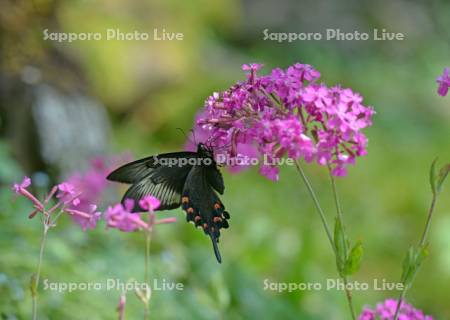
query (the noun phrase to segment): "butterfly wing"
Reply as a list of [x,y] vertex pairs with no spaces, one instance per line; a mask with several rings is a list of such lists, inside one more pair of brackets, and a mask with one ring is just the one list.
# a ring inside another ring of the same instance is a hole
[[223,178],[219,170],[217,169],[216,165],[212,166],[209,166],[206,171],[206,178],[208,182],[218,193],[222,195],[224,192],[224,183]]
[[[193,158],[199,155],[195,152],[176,152],[172,153],[167,153],[148,157],[131,162],[126,164],[122,166],[110,173],[107,177],[108,180],[118,182],[124,183],[131,184],[138,182],[143,179],[147,176],[154,170],[163,166],[168,166],[166,165],[168,159],[182,159],[180,158],[188,159]],[[188,169],[192,168],[190,165]]]
[[[122,202],[126,199],[135,199],[135,207],[133,211],[142,211],[137,202],[147,195],[152,195],[160,200],[161,204],[158,210],[167,210],[179,207],[181,203],[181,196],[184,185],[188,175],[193,166],[189,163],[189,159],[198,157],[198,154],[194,152],[178,152],[157,155],[138,160],[124,165],[108,175],[107,179],[113,181],[132,184],[123,197]],[[179,160],[174,165],[173,160]]]
[[[215,255],[219,263],[221,262],[221,256],[217,245],[220,235],[220,229],[229,227],[228,223],[229,215],[225,210],[224,206],[219,198],[213,188],[218,187],[223,193],[223,187],[219,188],[219,181],[220,173],[215,165],[211,166],[193,166],[187,177],[183,191],[182,198],[182,207],[186,212],[186,217],[188,222],[190,221],[194,222],[195,226],[201,226],[206,234],[209,235],[212,241]],[[211,180],[213,176],[217,180]]]

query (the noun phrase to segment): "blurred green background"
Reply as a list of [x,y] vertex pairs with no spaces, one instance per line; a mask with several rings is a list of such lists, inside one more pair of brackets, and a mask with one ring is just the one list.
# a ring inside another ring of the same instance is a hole
[[[348,1],[344,4],[329,0],[301,1],[290,0],[172,1],[12,1],[2,0],[0,14],[1,31],[0,90],[0,313],[3,319],[28,319],[32,306],[27,283],[37,264],[41,227],[38,219],[28,220],[29,204],[22,199],[14,200],[9,186],[27,173],[39,181],[38,193],[75,171],[82,171],[92,156],[131,153],[136,157],[182,149],[186,138],[176,128],[190,129],[195,115],[209,94],[226,88],[243,77],[241,64],[251,62],[265,63],[264,71],[298,62],[311,64],[322,73],[322,80],[330,85],[341,84],[361,93],[366,104],[375,106],[374,125],[367,132],[370,141],[368,155],[360,159],[338,183],[348,231],[353,240],[362,240],[365,248],[363,264],[354,280],[368,282],[375,278],[398,281],[405,249],[417,241],[424,225],[430,197],[427,168],[437,155],[442,161],[450,159],[450,99],[437,96],[435,79],[450,62],[450,3],[446,1]],[[222,266],[215,261],[209,240],[185,222],[183,211],[164,212],[159,216],[177,216],[179,223],[157,227],[152,245],[151,277],[184,283],[185,291],[155,291],[151,303],[152,319],[349,319],[344,294],[335,290],[280,293],[263,290],[265,278],[275,282],[325,282],[327,278],[336,278],[335,263],[318,217],[294,168],[283,167],[280,182],[274,183],[260,176],[255,168],[236,175],[224,173],[226,191],[223,200],[231,214],[230,227],[221,237]],[[41,277],[50,281],[101,282],[109,278],[142,278],[144,241],[141,233],[128,234],[106,229],[102,223],[93,231],[84,232],[67,217],[50,232]],[[449,319],[450,263],[450,186],[446,186],[438,204],[432,228],[430,254],[407,298],[412,304],[439,319]],[[39,319],[115,319],[119,291],[79,291],[65,294],[41,290],[39,298]],[[371,32],[375,28],[405,33],[404,41],[301,41],[280,43],[262,40],[265,28],[273,32],[324,32],[326,28],[339,28],[343,31]],[[43,29],[53,32],[104,32],[108,28],[152,33],[154,28],[184,34],[184,41],[80,41],[60,43],[43,39]],[[328,177],[323,168],[313,165],[307,168],[331,223],[334,213]],[[369,290],[354,293],[357,310],[398,294]],[[142,317],[142,306],[131,293],[126,306],[127,319]],[[110,199],[117,201],[121,195],[115,192]]]

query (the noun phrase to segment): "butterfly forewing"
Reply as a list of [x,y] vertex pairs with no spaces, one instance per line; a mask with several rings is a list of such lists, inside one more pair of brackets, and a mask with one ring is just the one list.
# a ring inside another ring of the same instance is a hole
[[[131,162],[122,166],[110,173],[107,177],[108,180],[113,181],[130,184],[138,182],[144,178],[154,170],[157,168],[164,166],[167,167],[167,159],[188,159],[198,157],[198,154],[195,152],[175,152],[173,153],[167,153],[154,156],[147,157],[142,159]],[[188,164],[189,170],[192,166]]]
[[152,156],[129,163],[117,169],[108,175],[107,179],[113,181],[132,184],[123,197],[122,202],[127,198],[135,200],[135,207],[133,211],[142,211],[137,202],[148,194],[156,197],[162,202],[158,210],[164,210],[173,209],[179,207],[181,194],[188,174],[192,167],[189,161],[179,162],[170,162],[174,159],[189,159],[198,157],[198,154],[194,152],[177,152],[171,153],[161,154],[157,156]]

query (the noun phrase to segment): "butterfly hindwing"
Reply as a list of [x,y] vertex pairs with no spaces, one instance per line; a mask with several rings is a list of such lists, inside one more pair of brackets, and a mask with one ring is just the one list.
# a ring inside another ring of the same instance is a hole
[[206,234],[210,236],[213,244],[215,254],[218,261],[221,262],[221,257],[217,245],[220,235],[220,228],[228,228],[228,221],[229,215],[225,210],[224,206],[214,190],[210,178],[214,171],[218,171],[215,166],[194,166],[189,173],[186,181],[181,200],[182,202],[182,207],[186,212],[187,221],[192,221],[196,226],[200,226]]

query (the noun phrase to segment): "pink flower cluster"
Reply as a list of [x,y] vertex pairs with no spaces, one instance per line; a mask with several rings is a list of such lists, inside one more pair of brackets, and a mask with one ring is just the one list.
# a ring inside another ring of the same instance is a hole
[[[397,300],[393,299],[386,299],[383,303],[379,303],[374,310],[370,308],[366,307],[360,315],[358,319],[361,320],[393,320],[397,306]],[[402,302],[398,318],[398,320],[433,320],[432,316],[425,315],[421,310],[415,309],[412,305]]]
[[[25,176],[22,182],[13,185],[13,190],[16,194],[21,195],[30,200],[33,204],[34,210],[28,217],[33,218],[36,214],[41,213],[46,217],[45,222],[48,222],[49,227],[54,226],[61,213],[68,214],[81,224],[83,230],[92,229],[96,227],[97,222],[101,219],[102,215],[95,204],[84,204],[85,198],[81,197],[82,193],[72,184],[68,182],[64,182],[52,188],[43,201],[38,200],[27,188],[31,185],[31,179]],[[125,232],[129,232],[144,229],[151,229],[155,225],[176,222],[176,218],[155,219],[154,211],[160,206],[160,201],[152,196],[147,196],[139,201],[140,207],[148,211],[150,218],[146,221],[142,220],[140,213],[132,213],[134,206],[134,200],[130,199],[126,200],[124,205],[119,203],[108,207],[104,215],[108,227],[118,229]],[[50,206],[50,202],[55,197],[56,203]]]
[[216,92],[206,100],[205,106],[196,121],[196,133],[209,136],[207,142],[214,143],[214,147],[230,157],[236,157],[240,150],[255,149],[269,161],[260,167],[260,172],[267,177],[274,180],[278,179],[277,159],[286,156],[295,159],[303,158],[308,162],[314,161],[323,166],[330,166],[335,177],[346,175],[346,167],[355,162],[356,158],[366,154],[367,138],[361,131],[372,124],[373,109],[362,104],[362,97],[350,89],[345,89],[338,86],[328,87],[324,84],[316,83],[321,74],[309,65],[297,63],[284,70],[279,68],[273,69],[269,75],[258,76],[257,71],[263,66],[259,64],[244,65],[243,70],[247,72],[247,79],[236,84],[224,92]]
[[[34,209],[29,216],[31,219],[39,213],[43,214],[47,218],[43,220],[49,222],[49,226],[53,226],[59,216],[59,213],[65,213],[73,217],[80,221],[83,229],[94,228],[101,216],[101,212],[97,211],[97,206],[94,204],[89,204],[87,209],[77,208],[80,204],[80,192],[71,184],[67,182],[62,183],[53,187],[43,201],[38,200],[27,188],[31,185],[31,179],[27,177],[24,177],[23,182],[13,185],[13,189],[16,194],[21,195],[28,199],[32,202]],[[51,201],[56,196],[57,202],[47,209]]]
[[140,213],[132,213],[134,206],[134,200],[130,199],[125,199],[124,205],[118,204],[108,207],[105,213],[105,218],[107,222],[107,226],[111,228],[115,228],[121,231],[128,232],[144,229],[152,229],[153,225],[176,222],[176,218],[168,218],[157,220],[155,220],[155,216],[153,211],[157,209],[160,205],[160,201],[152,196],[147,196],[142,199],[139,202],[140,207],[148,211],[150,215],[148,221],[146,222],[142,219]]
[[449,69],[448,67],[444,69],[443,74],[436,79],[437,82],[439,86],[438,87],[438,94],[442,96],[446,96],[450,87],[450,67]]

